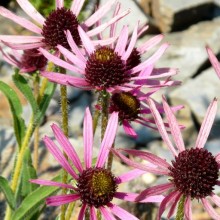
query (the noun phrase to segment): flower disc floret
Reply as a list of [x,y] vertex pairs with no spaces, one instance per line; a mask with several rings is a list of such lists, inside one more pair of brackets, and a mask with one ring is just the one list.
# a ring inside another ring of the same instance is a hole
[[77,29],[79,24],[77,19],[73,12],[68,9],[65,9],[63,6],[62,8],[58,8],[50,13],[45,22],[42,29],[42,36],[44,37],[43,41],[49,48],[54,49],[55,49],[57,45],[61,45],[69,50],[70,48],[66,38],[65,31],[69,30],[73,38],[77,45],[81,44],[80,35],[79,37],[78,29]]
[[123,85],[124,83],[129,82],[131,76],[126,72],[126,66],[119,55],[115,53],[113,49],[106,47],[100,47],[93,52],[88,59],[86,66],[85,73],[85,78],[88,83],[93,86],[105,89],[115,86]]
[[173,178],[173,182],[176,188],[180,191],[186,196],[191,196],[191,198],[201,199],[207,196],[211,195],[212,192],[217,182],[218,176],[218,165],[215,159],[212,154],[203,148],[197,148],[195,149],[185,150],[178,155],[178,157],[175,157],[175,161],[171,161],[173,166],[169,167],[170,174]]
[[115,112],[113,111],[119,112],[119,118],[121,121],[124,120],[132,121],[138,118],[138,114],[140,113],[140,102],[135,96],[128,92],[123,92],[119,93],[116,93],[112,95],[110,102],[110,112]]
[[79,194],[80,192],[81,202],[86,203],[90,206],[94,206],[97,208],[101,206],[103,206],[107,204],[112,200],[117,189],[116,179],[110,171],[104,168],[91,168],[84,170],[79,176],[78,182],[77,185]]
[[141,56],[137,49],[138,48],[134,48],[131,53],[126,62],[126,69],[129,70],[135,67],[136,66],[138,66],[141,62]]

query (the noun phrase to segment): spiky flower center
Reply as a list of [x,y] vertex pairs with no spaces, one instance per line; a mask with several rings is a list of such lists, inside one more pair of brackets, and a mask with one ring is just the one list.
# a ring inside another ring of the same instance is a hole
[[97,208],[101,206],[103,206],[107,204],[112,200],[117,188],[116,178],[113,175],[109,170],[102,168],[90,168],[85,170],[80,174],[77,185],[79,193],[80,194],[82,203],[85,203],[89,205],[89,206],[93,206]]
[[119,112],[119,117],[121,121],[125,119],[131,121],[135,120],[140,112],[140,102],[135,96],[128,92],[123,92],[119,93],[116,93],[112,95],[110,102],[110,113],[115,111]]
[[176,188],[180,191],[186,196],[190,196],[192,198],[200,199],[210,195],[212,193],[213,189],[217,182],[218,176],[218,165],[215,159],[210,152],[205,149],[201,148],[202,149],[197,148],[193,149],[182,151],[176,158],[175,156],[175,161],[171,161],[173,166],[169,166],[170,174],[173,178],[173,182]]
[[85,73],[85,78],[87,82],[91,85],[100,89],[106,89],[110,87],[118,86],[123,84],[129,82],[130,78],[130,76],[126,71],[126,66],[124,62],[122,61],[121,57],[110,48],[106,47],[100,47],[92,53],[88,59],[86,66]]
[[80,35],[79,37],[78,29],[77,29],[79,24],[77,19],[75,15],[68,9],[62,8],[58,8],[50,13],[45,22],[42,29],[42,36],[44,37],[43,41],[49,48],[54,49],[55,49],[57,45],[61,45],[66,48],[69,49],[70,47],[68,43],[66,38],[65,31],[69,30],[73,38],[77,45],[81,44]]
[[134,48],[131,53],[126,62],[126,69],[129,70],[133,68],[141,63],[141,56],[137,49],[138,48]]
[[24,50],[24,52],[21,58],[21,68],[27,69],[29,73],[30,72],[33,72],[39,70],[43,70],[47,64],[47,59],[41,54],[36,50],[38,49],[32,49],[28,50]]

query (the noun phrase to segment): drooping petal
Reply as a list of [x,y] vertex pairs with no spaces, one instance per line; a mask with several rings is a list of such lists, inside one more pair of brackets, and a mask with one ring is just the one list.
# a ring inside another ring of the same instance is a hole
[[123,56],[121,55],[124,54],[127,43],[128,37],[128,27],[126,26],[124,26],[121,31],[116,45],[115,48],[114,52],[118,53],[119,56]]
[[11,20],[25,28],[35,33],[40,34],[42,30],[37,26],[31,22],[24,18],[22,18],[14,14],[5,8],[4,7],[0,7],[0,15],[2,15],[2,16],[7,18]]
[[86,210],[87,206],[86,204],[83,204],[81,208],[78,216],[78,220],[84,220]]
[[59,195],[48,197],[46,200],[46,204],[50,206],[59,206],[65,204],[70,203],[79,199],[80,199],[80,195],[78,194],[69,194],[67,195]]
[[209,57],[209,59],[218,77],[220,78],[220,66],[219,62],[217,58],[211,49],[211,47],[210,49],[207,45],[206,49]]
[[206,198],[201,198],[202,203],[204,207],[207,212],[212,218],[212,219],[217,220],[219,220],[220,218],[220,216],[210,204]]
[[211,200],[219,207],[220,207],[220,197],[217,195],[213,193],[210,197]]
[[126,182],[130,182],[129,181],[134,179],[143,174],[147,172],[142,170],[137,169],[133,169],[133,170],[127,172],[123,174],[122,174],[116,178],[116,183],[118,184]]
[[135,131],[132,127],[127,120],[123,120],[122,124],[125,132],[127,134],[130,136],[134,137],[132,138],[137,138],[137,133]]
[[19,43],[23,44],[34,43],[41,42],[43,38],[44,37],[38,36],[24,36],[20,35],[22,36],[5,35],[0,35],[0,40],[5,41],[10,43],[21,44]]
[[88,107],[86,110],[84,120],[83,132],[84,148],[84,158],[86,169],[90,168],[92,164],[92,158],[93,140],[93,123],[91,114]]
[[203,148],[206,142],[208,137],[214,121],[215,115],[216,117],[217,107],[217,99],[215,98],[211,103],[208,108],[204,119],[202,124],[198,135],[197,138],[195,146],[197,148]]
[[93,206],[90,206],[90,220],[97,220],[95,209]]
[[108,156],[110,150],[115,139],[115,137],[118,125],[118,113],[114,112],[111,115],[110,119],[109,119],[107,127],[105,132],[104,137],[102,141],[99,153],[97,159],[96,163],[96,167],[103,167],[106,160]]
[[[116,192],[114,196],[115,197],[122,200],[134,202],[137,201],[137,197],[140,195],[137,193],[130,193],[120,192]],[[153,196],[145,197],[144,199],[140,200],[138,200],[138,202],[145,203],[151,202],[153,203],[157,203],[161,202],[164,198],[164,196],[162,195],[157,195]]]
[[173,215],[177,205],[178,205],[178,200],[179,202],[181,195],[182,197],[182,193],[180,191],[178,195],[177,193],[177,196],[173,199],[173,203],[170,208],[169,212],[167,216],[167,219],[170,219]]
[[186,199],[184,206],[184,215],[186,220],[192,220],[192,210],[191,197],[188,196]]
[[162,138],[167,145],[170,150],[174,156],[177,156],[177,154],[176,150],[173,145],[169,138],[168,134],[165,127],[162,119],[154,103],[150,98],[148,101],[148,103],[149,105],[153,116],[155,120],[155,122],[157,125],[157,127],[160,133]]
[[114,204],[110,203],[106,206],[108,206],[112,213],[121,219],[126,220],[124,219],[129,220],[138,220],[138,218],[137,218],[125,210]]
[[45,18],[40,14],[28,0],[17,0],[17,2],[20,6],[25,12],[28,15],[38,23],[43,26],[44,22],[45,22]]
[[76,73],[83,74],[84,74],[84,71],[81,69],[80,69],[77,67],[64,61],[56,56],[55,56],[51,54],[46,50],[42,48],[40,48],[39,51],[49,60],[55,64],[59,66],[72,71]]
[[182,136],[178,123],[175,116],[172,111],[165,99],[165,97],[163,97],[163,105],[169,125],[169,126],[171,130],[172,136],[179,151],[180,152],[184,151],[185,149],[185,147]]
[[70,165],[66,159],[55,144],[51,139],[46,136],[45,136],[43,140],[47,148],[51,153],[54,157],[60,164],[74,179],[78,179],[78,175],[76,173]]
[[104,216],[105,220],[116,220],[116,219],[104,206],[100,206],[102,207],[99,207],[99,209],[102,215]]
[[95,48],[92,42],[88,36],[80,26],[78,28],[79,34],[83,43],[84,46],[86,50],[89,55],[92,54],[95,50]]
[[71,6],[71,10],[76,17],[78,16],[82,8],[85,1],[86,0],[74,0]]
[[24,50],[33,49],[37,48],[37,49],[41,47],[44,47],[45,45],[45,43],[41,42],[32,43],[26,44],[15,44],[3,41],[1,42],[3,43],[7,46],[13,49],[18,50]]
[[73,164],[81,174],[82,170],[83,172],[83,168],[82,166],[79,158],[74,148],[68,139],[63,133],[61,129],[55,124],[54,123],[51,127],[55,136],[56,139],[65,152],[68,156],[69,159],[71,159],[71,161]]
[[32,183],[38,184],[40,185],[51,186],[55,186],[64,188],[71,189],[75,190],[76,188],[71,185],[67,184],[65,184],[57,182],[47,180],[37,179],[30,179],[32,180],[28,180]]
[[107,3],[102,6],[92,15],[83,23],[88,27],[92,26],[94,24],[104,16],[111,8],[114,4],[115,4],[116,0],[109,0]]

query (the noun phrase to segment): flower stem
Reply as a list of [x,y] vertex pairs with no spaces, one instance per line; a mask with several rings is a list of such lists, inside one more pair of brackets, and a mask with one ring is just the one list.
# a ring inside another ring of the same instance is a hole
[[97,107],[94,114],[93,119],[93,136],[95,134],[98,123],[101,113],[99,108],[101,107],[101,99],[102,101],[100,93],[97,100]]
[[[61,106],[62,122],[63,133],[64,133],[67,138],[68,136],[68,106],[67,91],[67,87],[63,85],[60,85],[61,102]],[[65,215],[67,207],[66,205],[62,205],[61,208],[61,220],[65,220]],[[64,170],[63,169],[62,179],[62,183],[66,184],[67,182],[68,177],[68,173]],[[67,193],[67,189],[63,188],[62,190],[62,194],[65,195]],[[68,160],[68,157],[64,151],[63,153],[64,157]],[[60,69],[60,72],[64,74],[65,74],[65,70],[64,69]]]
[[184,205],[186,197],[184,196],[183,195],[178,204],[177,214],[175,220],[183,220],[184,216]]
[[70,220],[73,210],[75,206],[75,202],[71,202],[73,203],[70,203],[66,212],[67,212],[66,215],[66,220]]
[[[107,168],[110,172],[111,171],[113,160],[113,154],[110,150],[107,163]],[[114,148],[115,146],[114,142],[111,148]]]

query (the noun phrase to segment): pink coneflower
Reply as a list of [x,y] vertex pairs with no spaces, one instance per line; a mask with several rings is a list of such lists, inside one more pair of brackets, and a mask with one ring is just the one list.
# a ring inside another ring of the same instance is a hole
[[[110,103],[109,110],[110,113],[114,112],[118,112],[119,116],[119,123],[123,125],[124,131],[129,135],[133,137],[137,137],[137,135],[131,124],[134,123],[138,123],[144,126],[148,127],[152,129],[157,130],[154,119],[153,118],[147,101],[153,93],[157,91],[159,89],[153,89],[146,93],[145,93],[141,91],[141,87],[132,90],[128,92],[117,92],[113,93],[110,99]],[[160,113],[164,113],[163,106],[160,104],[156,103],[156,101],[151,98],[156,104],[157,108]],[[172,110],[176,111],[182,108],[182,106],[175,106],[177,107],[172,107]]]
[[[44,18],[33,6],[28,0],[17,0],[17,2],[27,15],[31,16],[30,17],[35,23],[14,14],[5,8],[0,6],[0,15],[1,15],[11,20],[25,28],[30,31],[35,35],[31,36],[20,36],[4,35],[0,35],[0,39],[9,46],[14,49],[19,49],[24,50],[42,47],[49,49],[56,49],[56,45],[62,45],[63,47],[70,48],[68,43],[64,32],[68,30],[70,31],[71,35],[77,44],[81,44],[81,42],[78,31],[77,29],[79,25],[86,31],[89,36],[93,36],[98,34],[110,25],[116,22],[130,12],[128,11],[123,12],[115,16],[109,21],[91,30],[87,30],[99,21],[111,8],[115,4],[115,0],[110,0],[96,11],[96,12],[83,22],[79,24],[77,17],[79,14],[85,1],[86,0],[74,0],[70,9],[64,8],[64,4],[63,0],[56,0],[56,9],[50,13],[48,17]],[[36,22],[38,26],[35,24]]]
[[[186,149],[182,138],[180,130],[175,117],[172,111],[165,100],[163,100],[164,108],[171,131],[172,136],[175,143],[174,147],[168,135],[161,117],[154,103],[149,99],[149,104],[159,131],[164,141],[172,153],[174,157],[171,165],[164,159],[150,153],[134,150],[114,150],[114,153],[127,163],[132,166],[141,170],[161,175],[165,175],[168,176],[170,182],[149,188],[143,191],[136,200],[143,199],[147,196],[151,196],[159,193],[161,194],[166,192],[167,194],[163,201],[161,203],[157,219],[160,219],[163,213],[167,207],[170,207],[167,218],[170,219],[173,215],[176,207],[181,198],[184,199],[184,219],[188,220],[192,220],[191,200],[196,199],[202,202],[204,209],[208,212],[212,219],[219,220],[220,216],[213,208],[210,203],[209,200],[219,207],[220,205],[220,199],[213,191],[215,186],[219,186],[220,182],[218,179],[218,175],[220,164],[220,154],[218,154],[214,157],[211,153],[207,151],[204,147],[211,129],[217,109],[217,101],[215,98],[210,105],[200,129],[194,148]],[[146,165],[142,165],[127,158],[119,152],[124,151],[129,154],[134,155],[150,162],[152,166]]]
[[[118,123],[118,113],[113,113],[110,117],[103,140],[102,141],[100,149],[95,166],[92,166],[92,155],[93,135],[92,118],[88,108],[87,108],[84,120],[84,128],[83,132],[84,140],[84,165],[82,165],[78,156],[73,147],[57,125],[51,125],[56,139],[71,161],[71,162],[77,171],[75,171],[68,161],[65,158],[57,146],[50,138],[46,137],[44,139],[45,144],[48,149],[53,155],[54,157],[61,165],[72,177],[76,181],[76,185],[65,184],[51,181],[37,179],[30,182],[43,185],[63,187],[69,189],[70,193],[66,195],[60,195],[52,196],[46,199],[47,205],[56,206],[72,202],[77,200],[81,200],[82,204],[78,219],[84,219],[85,212],[87,208],[90,210],[90,219],[96,219],[96,213],[95,209],[99,209],[105,220],[106,219],[114,219],[113,214],[121,219],[134,220],[138,219],[112,202],[112,198],[116,198],[128,201],[134,201],[139,194],[131,193],[118,192],[118,188],[119,184],[132,180],[144,172],[136,169],[116,177],[112,173],[112,172],[105,168],[105,163],[114,140]],[[160,202],[163,198],[163,196],[151,196],[153,197],[147,197],[139,202]]]
[[15,67],[19,68],[20,70],[20,72],[27,73],[32,73],[39,70],[40,71],[45,70],[45,68],[47,64],[47,59],[36,49],[34,49],[24,50],[23,53],[20,53],[16,50],[12,49],[11,52],[4,52],[0,46],[0,51],[2,52],[3,58],[4,60]]
[[[154,45],[160,42],[163,37],[159,35],[148,41],[138,48],[134,48],[138,35],[138,25],[137,25],[129,42],[128,41],[128,28],[126,25],[122,30],[116,44],[111,44],[111,46],[104,46],[100,44],[96,47],[89,37],[81,27],[78,27],[80,37],[81,37],[82,44],[85,49],[85,54],[81,51],[72,37],[69,31],[67,31],[67,39],[72,50],[72,52],[59,45],[58,49],[69,62],[64,61],[51,54],[47,51],[43,49],[40,50],[46,58],[57,65],[81,75],[78,77],[70,75],[65,75],[58,73],[43,71],[42,75],[51,81],[59,84],[75,86],[85,89],[106,90],[109,92],[116,90],[123,91],[129,91],[141,84],[143,87],[156,88],[178,84],[179,82],[171,81],[169,77],[176,74],[176,69],[162,68],[154,74],[153,71],[153,67],[156,62],[168,47],[168,43],[165,43],[151,56],[146,60],[142,62],[139,57],[150,49]],[[164,80],[160,80],[161,77],[166,79]]]
[[220,78],[220,66],[219,62],[217,58],[213,52],[210,47],[207,46],[206,48],[209,58],[210,61],[218,77]]

